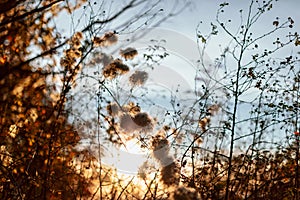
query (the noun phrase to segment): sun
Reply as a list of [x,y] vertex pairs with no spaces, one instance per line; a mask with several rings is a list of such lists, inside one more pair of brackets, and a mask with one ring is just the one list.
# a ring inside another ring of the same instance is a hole
[[106,154],[102,160],[103,163],[113,167],[116,168],[117,172],[121,174],[132,175],[137,175],[140,167],[143,163],[147,161],[149,152],[141,147],[141,143],[138,139],[134,138],[124,142],[124,145],[122,145],[118,148],[114,146],[110,148],[107,156]]

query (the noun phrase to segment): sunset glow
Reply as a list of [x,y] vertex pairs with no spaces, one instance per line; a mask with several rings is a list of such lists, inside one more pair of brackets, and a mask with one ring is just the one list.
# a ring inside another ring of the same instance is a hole
[[115,168],[119,172],[117,173],[136,175],[138,172],[139,168],[147,159],[147,153],[143,148],[142,150],[140,142],[136,139],[132,139],[127,141],[119,148],[111,148],[108,156],[107,154],[103,159],[104,164],[106,164]]

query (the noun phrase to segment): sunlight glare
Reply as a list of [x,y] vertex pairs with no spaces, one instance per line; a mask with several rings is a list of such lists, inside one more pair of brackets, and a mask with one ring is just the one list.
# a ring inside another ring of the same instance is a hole
[[130,174],[135,175],[139,172],[139,168],[147,159],[147,152],[141,148],[141,145],[138,139],[132,139],[127,141],[119,148],[111,148],[109,154],[110,154],[109,158],[107,155],[104,159],[105,164],[107,164],[116,168],[118,172],[118,173],[125,174]]

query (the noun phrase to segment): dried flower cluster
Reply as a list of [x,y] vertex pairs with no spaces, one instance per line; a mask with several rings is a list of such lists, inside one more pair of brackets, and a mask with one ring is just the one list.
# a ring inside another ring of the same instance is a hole
[[113,32],[107,32],[109,33],[105,33],[103,36],[99,37],[95,37],[93,41],[95,46],[100,47],[106,47],[110,46],[114,44],[118,41],[118,39],[117,35]]
[[70,45],[74,45],[72,46],[77,49],[81,47],[81,40],[83,39],[83,35],[82,32],[76,32],[73,36],[70,41]]
[[136,49],[131,47],[129,47],[123,50],[121,48],[120,53],[120,55],[124,58],[126,59],[124,60],[133,59],[136,55],[137,57],[138,53]]
[[124,131],[127,133],[131,133],[138,129],[139,128],[137,124],[135,124],[133,120],[131,115],[127,113],[120,115],[120,126],[123,130]]
[[173,162],[170,164],[162,167],[160,172],[161,176],[161,181],[165,184],[163,185],[169,186],[174,185],[172,186],[177,186],[179,184],[180,178],[180,169],[177,163]]
[[134,123],[141,127],[145,127],[151,124],[151,120],[148,115],[147,113],[143,112],[144,113],[139,113],[134,116],[133,119]]
[[107,66],[109,64],[114,60],[112,55],[109,55],[103,52],[97,51],[93,52],[91,54],[92,59],[89,60],[86,64],[86,66],[92,67],[97,66],[100,64],[103,66]]
[[[158,134],[152,139],[152,143],[151,144],[153,152],[156,152],[160,150],[164,149],[164,150],[167,155],[169,152],[169,141],[163,136],[159,134]],[[159,157],[155,157],[155,158],[159,160]]]
[[161,175],[161,181],[167,186],[174,185],[178,185],[180,180],[180,169],[178,165],[169,153],[170,149],[169,145],[169,141],[163,136],[159,134],[157,134],[152,140],[151,147],[152,145],[152,154],[154,158],[158,161],[161,167],[160,173]]
[[[113,103],[109,103],[106,108],[107,111],[110,116],[115,117],[119,117],[119,126],[123,132],[128,133],[132,133],[136,131],[141,131],[148,132],[152,130],[153,128],[153,124],[152,120],[149,115],[145,112],[141,112],[141,108],[137,105],[132,102],[129,102],[128,104],[121,106],[114,102]],[[116,128],[116,126],[113,131],[114,133]],[[112,133],[112,130],[108,132]]]
[[122,106],[123,110],[124,111],[130,113],[131,115],[135,115],[141,112],[141,110],[140,106],[136,104],[133,102],[129,102],[129,103]]
[[64,52],[64,56],[60,61],[61,66],[66,67],[67,70],[73,70],[73,69],[77,62],[77,59],[81,57],[82,56],[82,52],[80,49],[81,45],[81,41],[83,38],[83,36],[81,32],[76,32],[70,40],[69,42],[70,48],[68,49]]
[[129,78],[129,82],[130,82],[132,86],[138,86],[142,85],[147,81],[148,77],[148,73],[144,71],[140,71],[138,70],[134,72]]
[[118,59],[113,60],[111,63],[104,67],[103,72],[102,72],[105,78],[113,79],[120,75],[127,73],[129,71],[129,67],[127,65],[123,64],[122,60]]
[[130,133],[134,132],[135,131],[143,131],[148,132],[152,130],[153,128],[153,126],[152,121],[147,113],[138,113],[134,115],[130,114],[126,112],[127,113],[123,113],[120,117],[120,126],[125,132]]

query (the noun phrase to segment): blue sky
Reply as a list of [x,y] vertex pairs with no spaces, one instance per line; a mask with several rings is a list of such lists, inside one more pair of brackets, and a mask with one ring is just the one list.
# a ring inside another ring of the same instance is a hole
[[[220,3],[224,1],[210,0],[192,0],[190,6],[187,6],[185,10],[174,17],[169,19],[160,25],[160,27],[173,33],[161,32],[161,38],[165,38],[171,42],[168,47],[174,52],[177,53],[174,60],[169,60],[164,64],[174,66],[174,61],[178,63],[185,63],[175,60],[179,58],[182,59],[187,58],[188,60],[197,58],[197,54],[193,54],[193,56],[189,57],[192,50],[187,48],[192,47],[188,44],[186,49],[181,48],[185,46],[175,39],[171,37],[176,35],[181,37],[181,41],[185,40],[192,43],[196,44],[196,28],[200,21],[202,21],[201,31],[206,34],[211,29],[210,24],[211,22],[215,23],[216,13]],[[283,21],[290,17],[294,18],[295,24],[293,31],[300,30],[300,13],[298,10],[300,3],[296,0],[282,0],[278,2],[274,2],[273,9],[262,17],[260,21],[258,21],[253,30],[255,35],[259,35],[270,29],[274,28],[272,23],[276,17]],[[231,0],[222,15],[225,20],[230,19],[232,20],[232,27],[238,26],[240,18],[239,17],[239,10],[242,9],[246,12],[250,1]],[[212,39],[209,46],[206,51],[206,56],[213,62],[214,58],[221,54],[219,44],[224,48],[229,41],[227,36],[224,33],[220,32],[218,36]],[[65,29],[66,33],[67,34],[73,31],[73,26],[69,17],[59,22],[61,28]],[[179,66],[175,66],[175,71],[183,77],[182,81],[192,74],[186,74],[191,72]],[[272,39],[279,37],[283,37],[285,36],[276,34],[271,36],[271,40],[262,41],[259,45],[264,48],[268,48],[268,45],[272,46]],[[171,9],[174,3],[179,2],[179,7],[183,5],[182,1],[164,1],[166,2],[162,5],[166,12]],[[104,28],[107,30],[113,29],[115,25],[121,22],[128,17],[135,14],[134,12],[130,12],[119,18],[117,22],[112,25]],[[299,51],[299,49],[296,48],[292,49],[288,49],[284,52],[280,52],[283,57],[293,51]],[[84,24],[87,23],[87,18],[81,17],[82,22],[78,28]],[[245,113],[245,109],[241,109],[240,117]],[[110,8],[113,10],[118,10],[118,6]],[[148,36],[145,39],[149,41],[152,37]],[[76,20],[80,15],[74,15]],[[162,76],[162,78],[172,78],[167,76]],[[218,75],[223,77],[222,71]],[[118,5],[118,1],[114,1],[115,4]],[[120,35],[126,38],[126,35]],[[162,100],[156,99],[158,101]]]
[[[219,4],[225,1],[199,0],[192,0],[190,6],[177,16],[171,19],[165,23],[161,25],[162,27],[172,29],[182,33],[194,40],[196,39],[196,27],[201,20],[203,23],[202,28],[204,29],[203,32],[209,31],[210,25],[209,27],[210,22],[215,23],[216,16],[216,12],[219,7]],[[295,30],[299,30],[300,33],[300,13],[299,11],[300,1],[296,0],[281,0],[273,3],[273,8],[261,18],[256,25],[256,31],[262,33],[267,30],[273,27],[272,23],[275,19],[275,17],[279,17],[280,20],[285,20],[289,17],[293,18],[295,22]],[[233,0],[229,0],[229,6],[225,10],[223,16],[228,19],[232,19],[233,25],[236,25],[239,21],[239,10],[242,9],[247,10],[250,1]],[[207,53],[211,57],[216,56],[216,49],[219,45],[218,41],[211,41],[213,48],[209,48]],[[223,37],[219,41],[225,42]],[[262,0],[258,1],[262,3]]]
[[[182,7],[186,7],[180,14],[168,19],[159,26],[161,27],[176,31],[190,38],[195,41],[196,39],[196,28],[200,21],[204,22],[200,29],[205,33],[209,32],[211,22],[215,23],[216,13],[220,3],[225,1],[213,0],[185,0],[181,1],[177,0],[164,0],[159,6],[163,8],[165,13],[171,10],[175,5],[177,10]],[[262,33],[272,27],[272,23],[277,16],[281,20],[287,19],[287,17],[292,17],[295,21],[295,30],[300,30],[300,21],[296,20],[300,18],[300,14],[299,10],[300,2],[297,0],[280,0],[277,2],[273,1],[273,8],[266,14],[262,18],[256,25],[255,29],[258,33]],[[223,14],[226,19],[232,19],[233,26],[239,23],[239,10],[242,9],[247,10],[250,1],[246,0],[229,0],[229,5]],[[72,19],[64,13],[58,20],[57,24],[60,30],[63,30],[63,33],[67,35],[74,32],[74,24],[72,24]],[[125,0],[121,1],[117,1],[105,2],[104,0],[105,9],[94,10],[95,14],[97,13],[101,16],[101,11],[106,9],[106,14],[120,10],[121,6],[126,4],[130,0]],[[81,9],[73,14],[73,21],[77,30],[89,21],[89,13],[84,13]],[[133,12],[139,12],[143,11],[139,6],[138,8],[123,15],[110,26],[105,27],[105,30],[113,29],[115,24],[116,25],[136,14]],[[215,41],[211,41],[212,48],[207,48],[207,54],[211,57],[215,57],[220,40],[224,44],[226,38],[220,37]],[[99,7],[102,3],[99,1],[95,1]],[[94,1],[90,1],[94,8],[98,7],[92,4]],[[187,1],[191,2],[186,6],[184,5]],[[80,22],[78,26],[76,26],[78,19]],[[156,2],[153,0],[147,1],[150,2]],[[262,3],[262,0],[258,1]],[[154,9],[160,8],[158,7]]]

